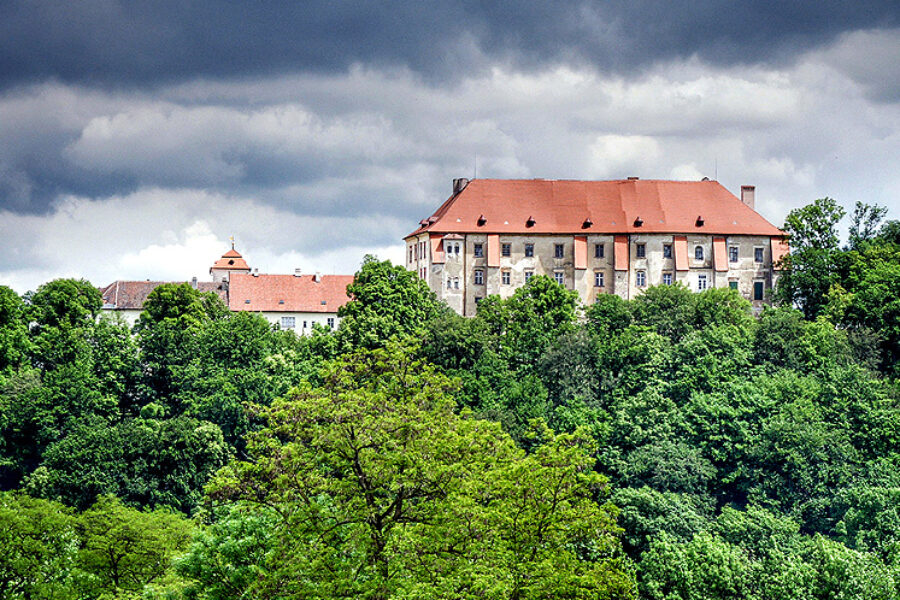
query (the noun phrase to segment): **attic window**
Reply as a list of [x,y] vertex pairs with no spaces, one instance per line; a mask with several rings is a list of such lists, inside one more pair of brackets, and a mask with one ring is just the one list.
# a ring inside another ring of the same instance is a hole
[[327,303],[327,301],[326,300],[322,300],[321,303],[321,305],[326,305]]
[[536,221],[534,220],[535,219],[531,216],[530,215],[526,221],[526,227],[532,227],[534,226]]
[[284,303],[284,300],[282,299],[283,300],[279,300],[278,304],[281,305],[285,304]]
[[481,215],[480,215],[477,221],[477,225],[479,226],[483,226],[487,221],[487,220],[483,214]]
[[590,228],[593,224],[591,219],[590,218],[586,218],[583,223],[582,228]]
[[245,304],[250,304],[251,302],[251,300],[250,299],[246,299],[245,302]]
[[640,227],[643,225],[643,221],[641,217],[639,216],[635,219],[634,224],[635,227]]
[[228,262],[229,265],[233,265],[234,264],[234,260],[232,259],[231,258]]
[[704,219],[701,217],[703,216],[698,216],[696,220],[695,225],[698,227],[702,227],[704,224]]
[[423,219],[418,223],[422,226],[427,226],[428,224],[428,219]]

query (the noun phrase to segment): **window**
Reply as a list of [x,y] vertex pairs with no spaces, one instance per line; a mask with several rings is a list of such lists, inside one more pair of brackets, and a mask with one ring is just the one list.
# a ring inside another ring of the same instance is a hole
[[734,280],[730,280],[729,283],[729,288],[732,290],[738,290],[738,281]]
[[670,244],[664,244],[663,247],[663,258],[670,259],[672,258],[672,245]]
[[739,250],[737,246],[729,246],[729,262],[734,263],[738,262],[739,256]]
[[698,245],[699,246],[695,246],[695,260],[702,261],[704,258],[704,252],[703,247]]
[[477,285],[483,285],[484,281],[484,271],[481,269],[476,269],[474,272],[474,283]]
[[295,329],[296,321],[295,317],[281,317],[281,329]]
[[760,281],[755,281],[753,287],[753,300],[759,301],[763,300],[764,292],[764,282]]
[[604,272],[594,272],[594,287],[604,287]]
[[564,256],[564,244],[555,244],[555,255],[554,253],[555,258],[563,258]]
[[672,285],[673,281],[673,274],[669,272],[666,272],[662,274],[662,283],[665,285]]
[[524,271],[524,276],[525,282],[526,284],[530,281],[534,274],[534,272],[529,270]]
[[636,287],[646,287],[646,271],[640,271],[636,271]]
[[594,257],[597,258],[604,258],[604,245],[602,244],[595,244],[594,247]]
[[474,299],[476,305],[478,305],[483,299],[483,297],[477,296]]
[[564,272],[560,271],[556,271],[555,273],[554,271],[554,278],[557,284],[562,285],[564,285],[565,280],[564,279]]
[[510,285],[511,277],[510,272],[509,270],[505,270],[501,272],[501,281],[502,285]]
[[698,275],[697,286],[697,291],[703,291],[707,289],[707,276],[703,274]]
[[642,243],[638,243],[640,244],[636,244],[636,258],[645,258],[646,256],[646,245]]
[[335,325],[335,321],[334,317],[328,317],[327,319],[327,323],[328,327],[333,329]]
[[453,278],[449,277],[447,279],[447,289],[451,289],[452,287],[452,279]]
[[474,256],[477,257],[483,257],[483,244],[481,243],[475,243],[474,246]]
[[511,256],[511,244],[507,243],[503,243],[501,246],[501,255],[507,257]]
[[453,284],[454,289],[459,289],[459,279],[458,277],[454,277]]
[[307,326],[307,321],[304,320],[303,323],[303,329],[306,329],[308,325]]
[[532,243],[526,243],[524,247],[524,253],[526,257],[533,257],[534,255],[534,244]]
[[409,261],[410,263],[413,262],[413,255],[414,249],[412,245],[410,246],[409,247]]
[[758,263],[762,263],[764,259],[764,249],[760,247],[756,247],[755,249],[754,247],[754,261]]

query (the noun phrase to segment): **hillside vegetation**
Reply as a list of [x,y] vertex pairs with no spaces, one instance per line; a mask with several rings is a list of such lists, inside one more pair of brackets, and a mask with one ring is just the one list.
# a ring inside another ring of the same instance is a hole
[[259,315],[229,312],[216,297],[173,283],[155,289],[134,329],[101,315],[99,292],[85,280],[52,280],[24,297],[0,288],[0,599],[222,599],[250,598],[727,599],[892,599],[900,596],[900,227],[879,207],[856,205],[846,247],[838,241],[841,208],[827,197],[788,215],[792,250],[771,307],[755,316],[748,302],[728,288],[694,293],[679,285],[655,287],[630,302],[608,294],[589,307],[547,277],[536,277],[507,300],[489,296],[472,319],[461,318],[442,305],[415,274],[368,256],[357,274],[338,330],[317,329],[307,338],[274,329]]

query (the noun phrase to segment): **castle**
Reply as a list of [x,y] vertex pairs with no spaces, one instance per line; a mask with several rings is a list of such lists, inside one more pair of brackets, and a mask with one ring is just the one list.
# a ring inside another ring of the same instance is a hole
[[784,234],[755,211],[755,187],[743,185],[739,199],[715,181],[668,181],[629,179],[606,181],[455,179],[451,196],[406,238],[406,266],[425,280],[434,292],[460,315],[475,315],[477,303],[491,293],[506,298],[535,275],[548,275],[568,289],[577,291],[583,303],[593,303],[601,294],[615,294],[629,300],[649,286],[679,282],[698,292],[711,287],[732,287],[759,308],[777,281],[779,261],[787,251]]

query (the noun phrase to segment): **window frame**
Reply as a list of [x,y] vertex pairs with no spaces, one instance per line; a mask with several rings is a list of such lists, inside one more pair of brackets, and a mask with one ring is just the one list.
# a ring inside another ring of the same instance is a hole
[[473,273],[473,277],[474,285],[484,285],[484,269],[474,269]]
[[524,246],[524,256],[527,257],[533,257],[534,255],[534,244],[532,243],[525,243]]
[[764,263],[765,257],[765,251],[764,247],[754,247],[754,262],[758,264]]
[[561,270],[555,270],[554,273],[554,279],[556,283],[562,286],[565,286],[565,272]]
[[694,261],[705,261],[705,251],[702,245],[696,244],[694,251]]
[[635,257],[639,259],[646,258],[646,243],[635,243]]
[[524,273],[524,280],[526,284],[530,282],[530,281],[534,276],[534,271],[532,270],[525,270]]
[[554,243],[554,259],[560,259],[565,258],[565,244],[561,243]]
[[501,243],[501,256],[508,257],[512,256],[511,255],[511,243]]
[[635,283],[636,287],[642,288],[647,287],[647,275],[645,270],[635,270]]
[[[755,301],[763,301],[765,296],[765,282],[762,280],[754,280],[753,285],[753,290],[752,299]],[[757,289],[761,290],[757,295]]]
[[283,330],[292,329],[296,329],[296,316],[281,316],[280,321],[281,329]]
[[663,244],[663,258],[665,259],[669,259],[673,258],[673,245],[671,244]]
[[672,272],[662,272],[662,285],[673,285],[674,281],[674,276]]
[[511,273],[509,269],[503,269],[501,272],[501,285],[511,285]]
[[601,243],[594,243],[594,258],[599,259],[605,258],[605,244]]
[[484,258],[484,247],[483,243],[473,243],[473,256],[476,258]]
[[729,263],[735,263],[739,262],[739,247],[731,244],[728,248],[728,253]]
[[697,291],[700,292],[705,291],[708,287],[708,279],[706,274],[698,274],[697,283]]
[[605,273],[602,271],[594,271],[594,288],[605,288]]

